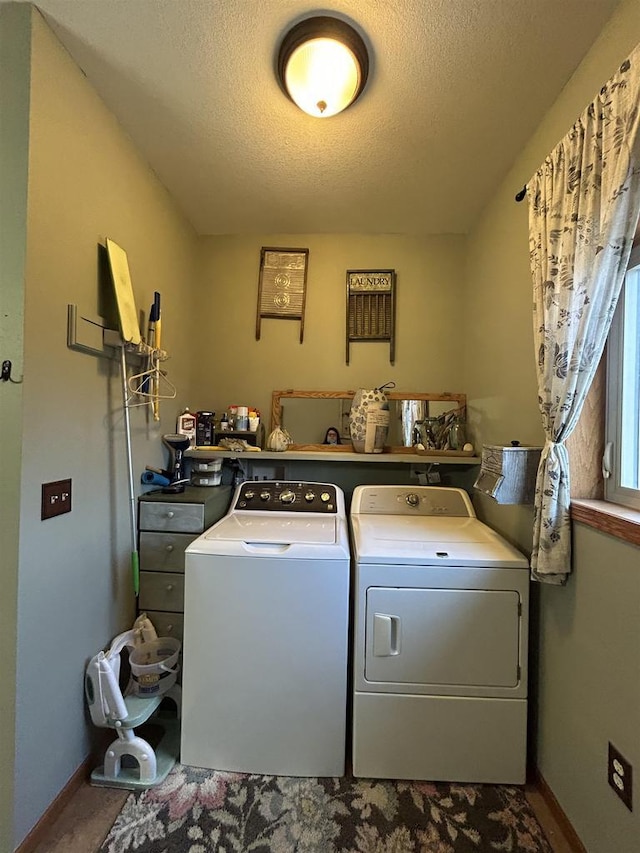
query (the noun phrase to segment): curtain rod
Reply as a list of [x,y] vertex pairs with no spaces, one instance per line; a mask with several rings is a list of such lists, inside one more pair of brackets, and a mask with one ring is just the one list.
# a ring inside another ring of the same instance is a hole
[[515,195],[515,201],[519,203],[520,202],[524,199],[526,194],[527,188],[526,183],[523,188]]

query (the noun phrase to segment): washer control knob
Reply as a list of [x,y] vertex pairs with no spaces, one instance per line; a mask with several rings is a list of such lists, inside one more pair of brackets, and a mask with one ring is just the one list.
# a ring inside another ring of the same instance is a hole
[[409,506],[414,507],[419,506],[420,501],[419,496],[415,493],[409,493],[406,497],[406,502]]
[[267,501],[270,499],[271,495],[269,491],[265,490],[262,490],[260,494],[260,499],[263,501]]
[[295,500],[295,493],[290,489],[284,489],[280,494],[280,502],[287,504],[292,504]]
[[244,496],[246,500],[252,500],[255,496],[255,492],[252,490],[247,490]]
[[310,490],[305,493],[305,500],[310,503],[311,502],[316,498],[315,493]]
[[320,496],[321,501],[325,503],[327,503],[331,498],[330,494],[327,492],[322,492]]

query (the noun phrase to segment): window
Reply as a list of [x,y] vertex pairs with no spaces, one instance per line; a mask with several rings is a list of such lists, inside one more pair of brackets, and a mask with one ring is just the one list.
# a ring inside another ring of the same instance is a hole
[[605,500],[640,510],[640,243],[633,249],[624,283],[608,340],[606,438],[603,472],[605,477]]

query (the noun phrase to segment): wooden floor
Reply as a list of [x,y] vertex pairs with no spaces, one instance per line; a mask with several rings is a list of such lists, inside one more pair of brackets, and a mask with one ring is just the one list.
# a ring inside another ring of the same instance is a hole
[[574,846],[565,835],[539,790],[536,785],[527,785],[525,789],[526,796],[538,820],[542,827],[554,853],[582,853],[584,848]]
[[[83,783],[38,844],[30,849],[28,853],[97,853],[128,795],[127,791],[106,788],[92,787],[87,783]],[[572,847],[548,808],[536,785],[528,785],[525,790],[527,798],[543,828],[554,853],[575,853],[575,847]]]
[[35,847],[30,849],[35,853],[97,853],[128,796],[130,791],[115,789],[95,787],[84,782],[59,815],[46,834]]

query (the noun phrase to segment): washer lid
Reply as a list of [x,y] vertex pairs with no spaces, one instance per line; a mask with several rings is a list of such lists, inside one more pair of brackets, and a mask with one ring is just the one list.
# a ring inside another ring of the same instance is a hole
[[484,567],[514,567],[529,568],[526,558],[488,526],[474,518],[446,517],[419,517],[371,515],[355,515],[351,519],[355,557],[358,563],[432,565]]
[[337,543],[337,529],[335,516],[310,517],[301,513],[293,513],[289,515],[253,512],[249,514],[231,513],[202,534],[199,539],[213,544],[222,541],[228,542],[331,545]]

